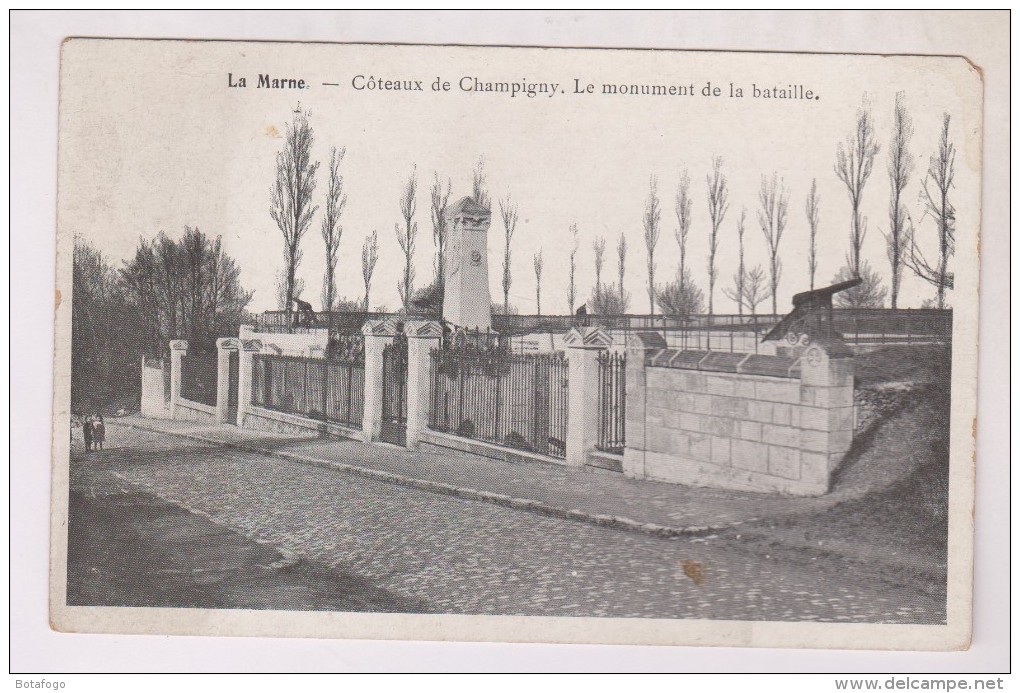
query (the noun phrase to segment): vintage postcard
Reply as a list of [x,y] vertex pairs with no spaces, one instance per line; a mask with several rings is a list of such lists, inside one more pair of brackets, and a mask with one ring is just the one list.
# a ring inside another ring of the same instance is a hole
[[62,48],[59,118],[58,238],[50,609],[53,629],[72,632],[944,650],[970,646],[982,124],[982,72],[963,57],[202,41],[68,39]]

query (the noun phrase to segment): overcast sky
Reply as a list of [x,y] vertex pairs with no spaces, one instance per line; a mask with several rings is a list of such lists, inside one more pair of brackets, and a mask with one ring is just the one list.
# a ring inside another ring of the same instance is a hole
[[[628,241],[626,281],[631,312],[648,312],[646,256],[641,225],[651,175],[657,178],[663,220],[657,254],[657,279],[671,279],[677,271],[674,201],[680,170],[689,170],[694,204],[687,260],[694,280],[706,293],[709,222],[705,183],[714,155],[723,157],[731,204],[720,231],[715,312],[737,311],[721,290],[731,285],[737,261],[736,222],[747,207],[747,264],[768,264],[757,214],[760,176],[777,172],[789,192],[789,220],[781,246],[780,312],[789,309],[792,293],[808,289],[805,200],[813,178],[817,178],[821,202],[817,286],[829,283],[848,252],[850,208],[845,190],[833,171],[837,144],[852,132],[863,95],[868,94],[881,150],[863,196],[868,229],[863,256],[887,279],[890,272],[882,232],[888,230],[888,149],[896,91],[903,91],[916,130],[910,146],[916,163],[903,199],[927,250],[934,257],[934,227],[919,201],[921,178],[938,143],[943,111],[952,115],[951,137],[957,148],[955,194],[959,244],[973,244],[979,223],[980,81],[963,59],[944,59],[623,51],[433,48],[223,43],[77,41],[65,44],[61,110],[59,220],[61,231],[85,235],[118,263],[132,255],[140,237],[150,238],[161,230],[178,237],[187,224],[223,238],[226,251],[239,262],[243,286],[256,291],[251,310],[276,309],[275,280],[283,265],[283,238],[269,214],[275,159],[296,106],[310,112],[320,173],[315,202],[323,206],[330,146],[347,148],[342,167],[349,202],[343,215],[338,278],[340,295],[361,299],[361,242],[374,228],[380,235],[380,260],[372,286],[371,305],[398,309],[397,280],[403,265],[394,232],[402,185],[415,169],[419,184],[416,288],[431,282],[434,252],[427,195],[434,171],[452,181],[452,201],[470,193],[472,167],[483,156],[493,201],[511,194],[521,218],[513,242],[511,302],[526,314],[536,310],[532,254],[544,252],[543,313],[565,313],[570,224],[578,224],[578,306],[594,285],[593,239],[607,238],[605,281],[616,281],[615,244],[622,232]],[[324,258],[318,213],[301,247],[305,256],[297,273],[307,284],[304,298],[319,307]],[[461,91],[460,78],[559,85],[563,92],[528,97]],[[815,100],[728,98],[730,82],[742,87],[802,85],[820,96]],[[601,96],[602,84],[693,85],[698,96]],[[489,240],[490,293],[501,302],[502,228],[495,202]],[[354,90],[355,75],[421,81],[424,92]],[[306,79],[307,90],[275,91],[255,88],[258,73]],[[900,307],[917,307],[935,291],[910,275],[901,288]],[[593,95],[573,95],[575,78],[595,85]],[[228,88],[228,73],[247,79],[248,88]],[[436,76],[451,83],[446,94],[429,89]],[[723,95],[709,99],[699,94],[709,80]]]

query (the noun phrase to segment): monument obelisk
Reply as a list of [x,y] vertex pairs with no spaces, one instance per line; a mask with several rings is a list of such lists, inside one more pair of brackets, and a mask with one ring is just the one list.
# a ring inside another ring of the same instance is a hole
[[445,216],[448,238],[444,260],[444,288],[443,319],[458,328],[487,331],[491,328],[491,305],[489,289],[487,242],[487,234],[491,220],[490,210],[480,205],[470,197],[464,197],[446,210]]

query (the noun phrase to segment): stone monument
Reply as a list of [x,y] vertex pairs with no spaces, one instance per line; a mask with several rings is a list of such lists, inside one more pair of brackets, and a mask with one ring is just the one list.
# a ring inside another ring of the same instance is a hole
[[444,286],[443,319],[456,327],[486,331],[491,328],[491,303],[489,290],[487,236],[491,218],[490,210],[480,205],[469,197],[465,197],[447,209],[445,217],[448,237],[444,260]]

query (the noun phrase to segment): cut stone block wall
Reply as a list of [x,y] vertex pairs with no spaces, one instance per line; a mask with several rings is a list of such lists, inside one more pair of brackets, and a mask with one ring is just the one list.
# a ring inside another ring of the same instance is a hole
[[796,355],[774,356],[638,348],[628,358],[627,439],[623,471],[629,476],[700,486],[804,495],[821,495],[829,490],[831,476],[853,440],[853,358],[840,344],[813,344]]

